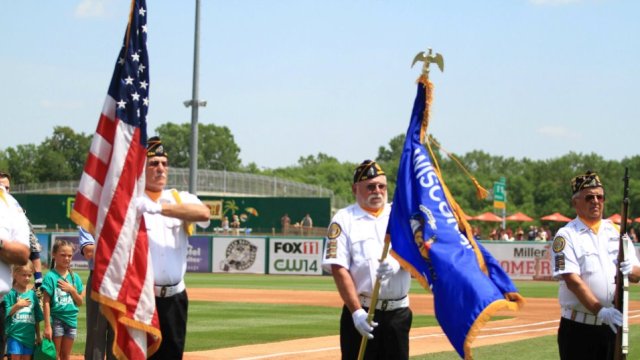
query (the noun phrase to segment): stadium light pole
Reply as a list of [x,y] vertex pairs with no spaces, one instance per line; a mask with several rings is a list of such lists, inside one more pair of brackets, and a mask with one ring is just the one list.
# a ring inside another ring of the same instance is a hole
[[198,157],[198,111],[200,106],[206,106],[206,101],[198,101],[198,94],[199,62],[199,38],[200,0],[195,0],[195,19],[194,42],[193,84],[192,93],[192,99],[182,102],[187,107],[192,106],[191,130],[190,139],[190,156],[189,179],[189,192],[197,196],[197,173],[198,167],[197,163]]

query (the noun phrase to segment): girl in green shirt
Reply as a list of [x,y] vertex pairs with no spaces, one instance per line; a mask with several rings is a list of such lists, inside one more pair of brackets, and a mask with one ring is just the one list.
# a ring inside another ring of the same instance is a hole
[[83,284],[79,276],[71,271],[70,266],[73,253],[73,244],[66,240],[56,240],[52,250],[52,265],[49,272],[44,276],[42,285],[44,317],[45,326],[44,331],[44,337],[54,341],[59,360],[69,360],[73,343],[77,334],[78,306],[82,305],[84,294]]
[[18,265],[13,265],[13,286],[9,293],[4,296],[4,301],[6,309],[5,328],[7,339],[7,354],[10,354],[12,360],[26,360],[30,359],[34,351],[35,345],[41,342],[39,323],[43,320],[43,316],[39,301],[34,290],[30,285],[34,271],[33,265],[30,261],[25,265],[20,266]]

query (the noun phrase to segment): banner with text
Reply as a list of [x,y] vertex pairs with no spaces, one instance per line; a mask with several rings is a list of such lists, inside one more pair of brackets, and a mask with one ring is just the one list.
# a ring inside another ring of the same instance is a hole
[[538,243],[532,242],[501,242],[497,243],[491,242],[482,242],[483,246],[497,259],[502,267],[512,279],[543,280],[552,280],[551,255],[551,242],[542,242]]
[[322,275],[321,261],[322,257],[323,239],[291,238],[283,238],[271,237],[269,244],[269,274],[319,275]]

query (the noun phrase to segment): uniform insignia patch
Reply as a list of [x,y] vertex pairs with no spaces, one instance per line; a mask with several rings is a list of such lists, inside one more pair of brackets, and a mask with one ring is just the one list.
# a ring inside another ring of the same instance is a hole
[[557,254],[555,257],[555,271],[563,271],[565,268],[565,259],[564,254]]
[[335,239],[329,239],[327,242],[326,246],[327,246],[325,255],[325,259],[335,259],[337,256],[337,240]]
[[554,239],[552,247],[554,252],[557,253],[561,252],[565,247],[566,243],[566,241],[563,237],[559,236],[558,236],[554,238]]
[[336,223],[334,221],[329,227],[327,237],[330,239],[335,239],[340,235],[342,231],[340,226]]

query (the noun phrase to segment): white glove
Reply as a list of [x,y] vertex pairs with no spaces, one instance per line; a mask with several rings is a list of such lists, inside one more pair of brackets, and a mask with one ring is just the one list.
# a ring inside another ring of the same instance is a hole
[[162,209],[161,205],[143,196],[135,199],[135,205],[138,212],[141,213],[157,214],[161,213]]
[[372,321],[370,325],[367,321],[368,314],[363,308],[357,310],[352,313],[352,317],[354,325],[357,330],[362,336],[366,336],[369,339],[373,339],[374,336],[370,333],[374,330],[374,328],[378,326],[378,323]]
[[625,276],[627,276],[631,273],[633,269],[633,265],[630,260],[627,260],[620,263],[620,269],[621,273]]
[[609,325],[611,329],[614,333],[617,333],[617,326],[622,326],[622,313],[618,310],[612,307],[604,307],[597,313],[597,318],[601,320],[605,324]]
[[381,280],[385,280],[389,278],[398,271],[394,268],[391,263],[386,260],[382,262],[381,262],[377,270],[377,277]]

